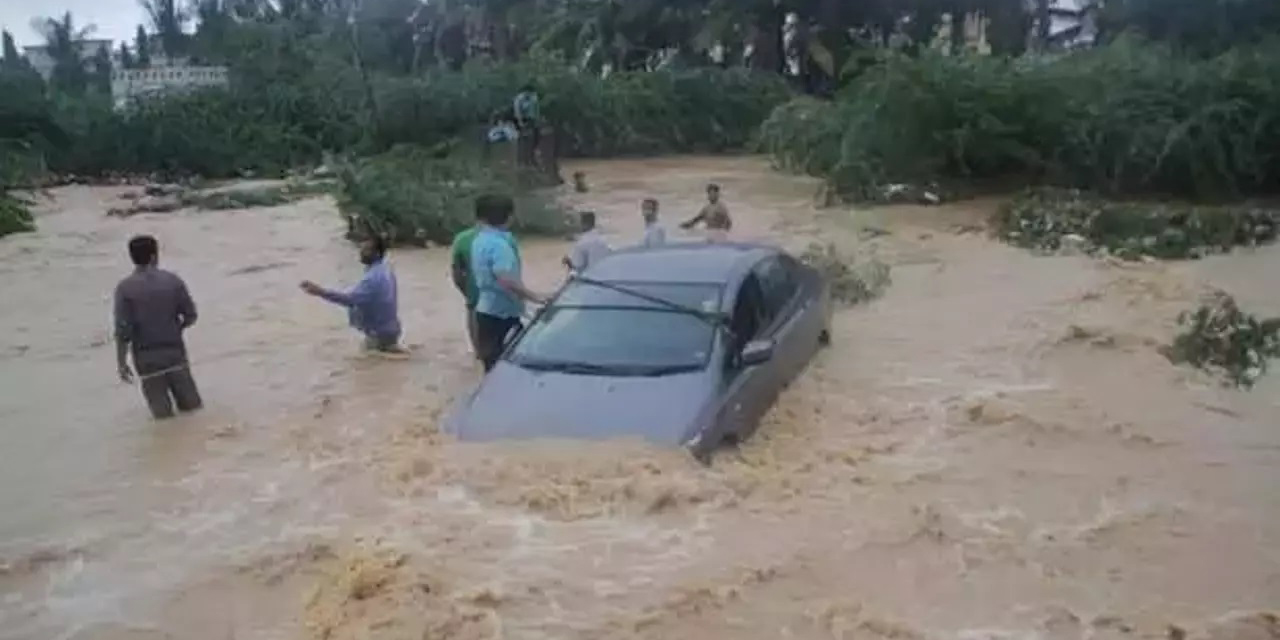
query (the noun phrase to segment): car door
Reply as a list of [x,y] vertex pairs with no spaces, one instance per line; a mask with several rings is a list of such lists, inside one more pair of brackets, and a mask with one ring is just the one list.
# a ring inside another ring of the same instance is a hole
[[744,280],[735,296],[734,310],[730,318],[729,329],[724,336],[726,343],[722,362],[723,372],[716,431],[712,444],[728,439],[743,439],[753,432],[760,418],[772,403],[768,390],[775,386],[773,364],[769,362],[754,366],[744,366],[739,357],[744,346],[759,337],[766,324],[764,297],[755,274],[749,274]]
[[778,254],[764,259],[755,265],[753,271],[761,285],[767,319],[760,337],[773,340],[775,344],[774,365],[774,379],[778,387],[784,386],[802,370],[816,348],[821,327],[814,322],[814,297],[810,291],[811,283],[805,282],[798,264],[786,254]]

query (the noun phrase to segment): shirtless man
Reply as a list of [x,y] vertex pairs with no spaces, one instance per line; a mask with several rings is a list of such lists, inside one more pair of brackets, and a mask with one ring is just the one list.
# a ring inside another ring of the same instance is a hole
[[720,198],[721,190],[719,185],[712,183],[707,186],[706,190],[708,202],[701,210],[698,215],[681,225],[681,229],[689,229],[701,222],[705,225],[708,239],[712,241],[724,241],[732,227],[732,220],[728,210]]

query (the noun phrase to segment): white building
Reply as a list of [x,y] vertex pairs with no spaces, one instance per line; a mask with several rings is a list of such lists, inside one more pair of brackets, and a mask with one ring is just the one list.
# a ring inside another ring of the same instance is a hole
[[[46,82],[50,79],[55,65],[54,59],[49,55],[47,46],[43,45],[23,46],[25,58]],[[108,39],[83,39],[76,42],[77,49],[81,59],[86,62],[93,58],[101,48],[105,48],[109,54],[113,53],[113,42]]]
[[[1047,45],[1052,49],[1073,49],[1091,46],[1095,43],[1098,35],[1097,17],[1102,3],[1102,0],[1051,0],[1048,9],[1049,24]],[[1029,8],[1035,16],[1035,2],[1030,2]]]
[[144,69],[120,69],[113,72],[111,85],[112,97],[117,109],[122,109],[139,99],[188,91],[199,88],[217,86],[226,86],[228,82],[228,72],[226,67],[218,66],[194,66],[183,64],[168,64],[166,60],[160,60],[161,64],[156,64]]

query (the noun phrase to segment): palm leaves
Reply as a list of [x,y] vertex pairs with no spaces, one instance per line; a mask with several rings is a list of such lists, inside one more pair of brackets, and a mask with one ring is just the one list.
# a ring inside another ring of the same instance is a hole
[[97,29],[92,24],[82,28],[76,28],[71,12],[66,12],[59,18],[45,18],[35,20],[32,26],[45,37],[47,53],[54,63],[51,79],[53,87],[62,92],[78,94],[83,92],[86,87],[89,77],[82,54],[82,42]]
[[190,20],[190,15],[184,10],[178,7],[177,0],[139,0],[140,5],[148,15],[155,33],[157,34],[165,55],[172,58],[187,54],[187,35],[184,31],[184,26]]

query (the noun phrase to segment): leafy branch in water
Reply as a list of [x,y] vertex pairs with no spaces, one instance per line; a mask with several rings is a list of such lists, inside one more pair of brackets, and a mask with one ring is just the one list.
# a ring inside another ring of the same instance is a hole
[[1250,389],[1267,370],[1269,359],[1280,357],[1280,318],[1261,320],[1240,310],[1235,300],[1227,294],[1219,292],[1194,311],[1179,315],[1179,324],[1183,329],[1166,351],[1166,356],[1176,364],[1185,363],[1203,369],[1222,373],[1230,384]]
[[824,244],[812,243],[800,257],[801,262],[817,270],[830,285],[833,299],[844,304],[853,305],[869,301],[880,297],[891,283],[890,267],[872,256],[869,260],[859,262],[843,253],[832,243]]

